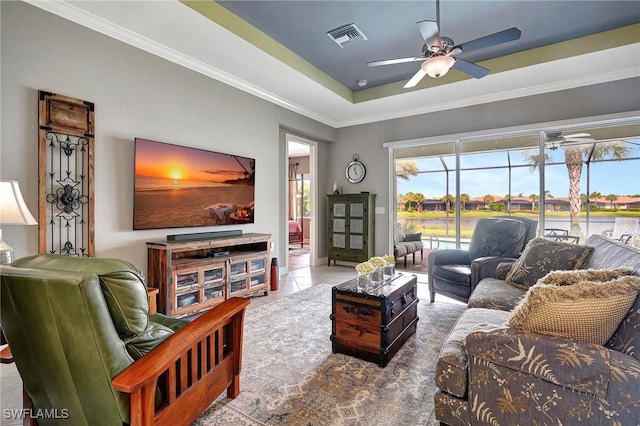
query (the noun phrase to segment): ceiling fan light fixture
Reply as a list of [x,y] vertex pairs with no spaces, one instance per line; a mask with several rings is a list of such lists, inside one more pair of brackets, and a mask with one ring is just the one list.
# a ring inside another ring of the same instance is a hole
[[426,60],[422,63],[421,68],[426,74],[433,78],[438,78],[443,76],[447,74],[447,73],[455,63],[455,59],[449,56],[437,56]]

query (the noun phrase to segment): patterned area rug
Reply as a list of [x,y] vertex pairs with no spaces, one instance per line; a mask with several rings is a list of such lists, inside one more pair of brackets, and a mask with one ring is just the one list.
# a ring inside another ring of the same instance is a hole
[[245,336],[240,395],[234,401],[223,396],[198,418],[194,425],[298,425],[313,426],[336,425],[426,425],[437,424],[433,413],[434,375],[435,364],[442,342],[466,306],[441,302],[433,304],[420,300],[418,307],[419,318],[417,333],[410,338],[383,370],[375,364],[344,355],[332,353],[330,340],[331,328],[331,285],[316,285],[310,288],[248,311],[245,318]]

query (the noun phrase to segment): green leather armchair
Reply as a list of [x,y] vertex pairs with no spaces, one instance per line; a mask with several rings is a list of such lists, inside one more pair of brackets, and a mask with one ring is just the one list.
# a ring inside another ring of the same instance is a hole
[[37,412],[64,414],[62,419],[37,419],[41,424],[112,425],[133,424],[190,424],[226,387],[228,396],[234,398],[239,392],[239,376],[241,364],[243,318],[248,299],[231,298],[190,322],[149,313],[147,293],[142,273],[132,264],[119,259],[79,258],[48,254],[40,254],[19,259],[9,266],[0,267],[1,323],[23,382],[24,389]]

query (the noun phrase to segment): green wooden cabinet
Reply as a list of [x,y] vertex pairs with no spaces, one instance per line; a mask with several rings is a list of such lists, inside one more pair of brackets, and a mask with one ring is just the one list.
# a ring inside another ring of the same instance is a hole
[[328,264],[333,260],[335,264],[338,260],[357,263],[365,261],[374,256],[375,246],[375,194],[365,193],[358,194],[344,194],[328,195]]

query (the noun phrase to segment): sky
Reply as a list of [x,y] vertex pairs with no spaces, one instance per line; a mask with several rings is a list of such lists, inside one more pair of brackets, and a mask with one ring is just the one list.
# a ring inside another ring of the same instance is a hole
[[[640,195],[640,149],[636,148],[632,155],[634,160],[592,163],[590,170],[591,179],[590,192],[599,192],[604,195],[610,194],[623,195]],[[509,192],[508,182],[509,177],[507,168],[463,171],[461,177],[461,193],[468,193],[472,198],[488,194],[504,195]],[[421,193],[428,198],[439,198],[446,193],[444,173],[426,173],[410,178],[409,182],[398,178],[397,194],[404,194],[408,192]],[[512,195],[521,193],[525,196],[539,193],[539,170],[531,171],[520,151],[512,152],[511,160],[512,166],[525,165],[525,167],[512,167]],[[564,164],[547,166],[545,173],[545,188],[555,197],[568,197],[569,180],[567,169]],[[468,168],[507,165],[506,151],[461,156],[461,169]],[[440,158],[422,158],[414,160],[419,170],[444,170]],[[583,167],[581,179],[581,193],[587,193],[587,169]],[[551,152],[553,161],[562,161],[564,154],[561,148]],[[449,193],[455,194],[455,173],[450,173],[450,182]],[[446,165],[452,169],[455,169],[455,157],[445,157]]]
[[[168,178],[176,180],[205,181],[222,182],[226,180],[244,178],[244,166],[248,172],[252,171],[249,164],[251,159],[247,158],[182,146],[175,145],[136,138],[135,167],[135,174],[139,176],[146,176]],[[241,167],[237,160],[241,162]]]

